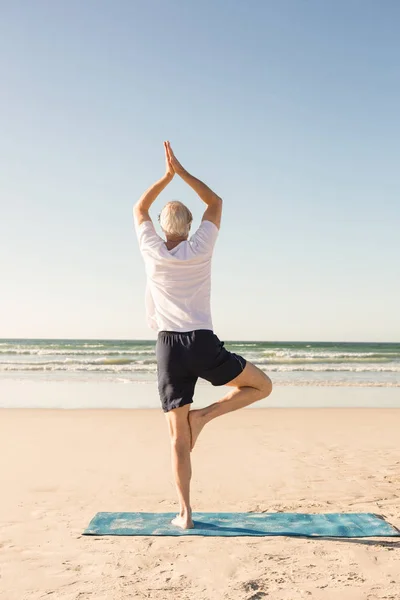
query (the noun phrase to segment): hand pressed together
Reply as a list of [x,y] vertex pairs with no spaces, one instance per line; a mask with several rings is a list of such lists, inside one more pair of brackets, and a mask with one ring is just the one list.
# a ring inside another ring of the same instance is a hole
[[168,176],[172,178],[175,174],[175,171],[172,165],[169,154],[168,149],[168,142],[164,142],[165,155],[166,159],[166,176]]
[[173,152],[169,141],[165,141],[164,144],[166,154],[168,169],[172,169],[174,174],[175,173],[181,176],[185,171],[185,170],[181,164],[177,159]]

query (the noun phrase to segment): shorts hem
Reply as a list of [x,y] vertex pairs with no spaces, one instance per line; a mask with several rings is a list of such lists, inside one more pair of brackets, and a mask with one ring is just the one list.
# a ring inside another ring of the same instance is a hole
[[222,381],[214,382],[216,383],[212,382],[210,383],[214,386],[220,386],[225,385],[240,375],[243,371],[246,365],[247,361],[246,359],[241,356],[231,353],[231,355],[235,357],[237,359],[237,363],[240,365],[240,369],[237,372],[233,373],[229,373],[229,376],[225,377]]
[[186,405],[193,403],[193,398],[189,399],[183,399],[177,402],[175,401],[171,401],[170,405],[165,404],[167,403],[162,402],[162,409],[164,413],[166,413],[177,408],[180,408]]

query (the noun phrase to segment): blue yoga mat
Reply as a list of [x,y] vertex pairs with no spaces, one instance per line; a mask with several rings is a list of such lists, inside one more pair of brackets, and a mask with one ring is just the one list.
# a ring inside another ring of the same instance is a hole
[[207,536],[301,536],[324,537],[383,537],[400,536],[400,531],[386,522],[381,516],[370,513],[338,513],[316,514],[286,513],[232,513],[194,512],[192,516],[194,524],[194,529],[184,530],[170,523],[171,519],[175,517],[177,513],[115,512],[98,512],[82,534],[90,535],[170,536],[192,535]]

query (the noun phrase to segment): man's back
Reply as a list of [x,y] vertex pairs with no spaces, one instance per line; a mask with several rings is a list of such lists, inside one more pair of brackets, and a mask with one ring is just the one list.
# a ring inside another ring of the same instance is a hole
[[211,262],[213,250],[218,234],[218,229],[215,224],[207,220],[203,220],[199,228],[189,240],[184,240],[169,251],[164,240],[158,236],[151,221],[145,221],[137,227],[140,249],[144,259],[147,275],[146,298],[146,308],[148,323],[150,327],[158,331],[170,331],[183,332],[201,329],[213,329],[210,304],[211,286]]

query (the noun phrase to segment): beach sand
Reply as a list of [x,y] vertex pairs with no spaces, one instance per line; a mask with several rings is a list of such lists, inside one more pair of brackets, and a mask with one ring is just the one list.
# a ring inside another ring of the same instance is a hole
[[[367,600],[400,598],[400,538],[346,539],[335,540],[280,537],[251,538],[191,537],[102,537],[82,536],[83,531],[97,511],[143,511],[168,512],[177,510],[177,499],[170,466],[170,450],[166,423],[162,410],[97,410],[1,409],[0,414],[0,454],[1,476],[0,513],[0,599],[5,600],[116,600],[128,598],[175,599],[314,599]],[[193,452],[192,507],[196,511],[374,512],[385,516],[389,522],[400,528],[400,473],[399,410],[391,408],[281,408],[261,409],[253,408],[231,413],[209,423],[201,434]]]

